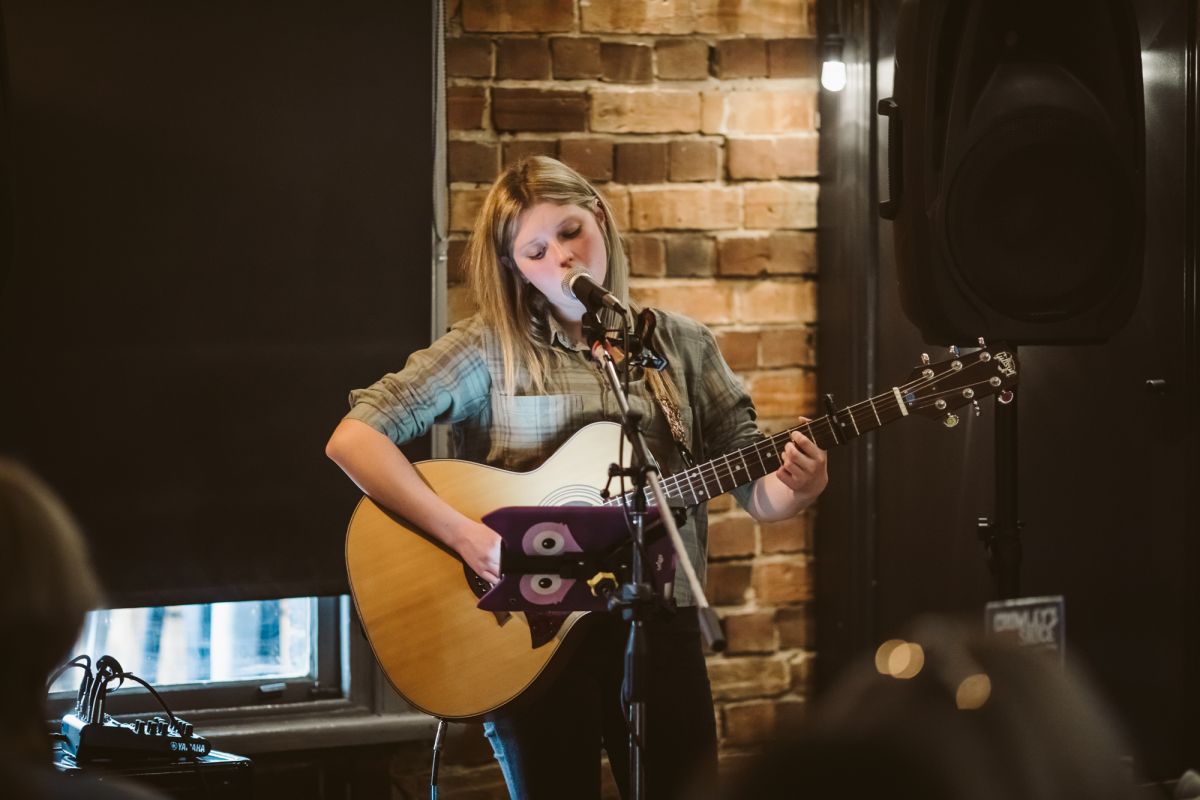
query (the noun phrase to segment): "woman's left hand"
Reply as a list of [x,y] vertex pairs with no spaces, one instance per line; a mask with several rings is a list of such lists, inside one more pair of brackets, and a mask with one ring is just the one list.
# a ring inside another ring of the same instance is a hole
[[[795,493],[811,500],[821,493],[828,483],[826,452],[805,435],[798,431],[792,431],[791,439],[783,450],[781,467],[774,473],[783,484]],[[810,420],[801,416],[800,421],[804,423]]]

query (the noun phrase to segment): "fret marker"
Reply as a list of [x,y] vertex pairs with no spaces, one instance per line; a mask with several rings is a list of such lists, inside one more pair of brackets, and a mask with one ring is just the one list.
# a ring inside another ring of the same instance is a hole
[[909,413],[901,397],[898,387],[893,387],[892,391],[898,405],[903,416],[907,416]]

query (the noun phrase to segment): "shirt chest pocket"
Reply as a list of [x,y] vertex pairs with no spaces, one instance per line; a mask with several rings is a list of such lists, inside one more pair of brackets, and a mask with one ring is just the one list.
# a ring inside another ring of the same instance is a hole
[[535,468],[548,458],[584,423],[583,400],[579,395],[524,395],[520,396],[493,394],[491,400],[493,420],[493,435],[488,462],[508,469],[524,471]]

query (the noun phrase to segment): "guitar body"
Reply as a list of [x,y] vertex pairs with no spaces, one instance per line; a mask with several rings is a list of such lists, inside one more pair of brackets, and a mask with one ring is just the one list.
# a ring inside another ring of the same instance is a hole
[[[433,716],[456,721],[476,719],[509,703],[540,680],[552,676],[549,666],[584,613],[573,613],[552,641],[534,650],[524,614],[500,615],[476,609],[477,600],[456,554],[366,497],[362,499],[352,516],[347,533],[346,558],[351,593],[374,654],[392,685],[411,705]],[[495,509],[507,506],[601,504],[600,489],[607,481],[607,467],[616,455],[622,434],[619,425],[599,421],[580,430],[540,467],[527,473],[516,473],[461,460],[443,459],[420,462],[414,466],[429,486],[446,502],[476,521]]]
[[[347,534],[346,557],[352,595],[376,658],[394,687],[413,707],[447,720],[473,720],[504,707],[540,681],[551,677],[554,656],[570,643],[584,613],[572,614],[550,641],[534,649],[528,623],[522,613],[499,615],[476,608],[477,599],[457,554],[364,497],[355,510]],[[874,429],[912,415],[926,416],[953,428],[960,420],[954,409],[979,400],[994,393],[1000,403],[1011,402],[1018,372],[1016,355],[1003,346],[989,351],[980,339],[980,349],[936,364],[924,357],[905,383],[874,397],[663,478],[667,503],[693,507],[776,470],[793,431],[801,431],[819,446],[829,450]],[[611,456],[617,454],[622,435],[619,425],[602,421],[582,428],[538,469],[520,474],[458,460],[431,460],[415,466],[429,486],[449,504],[475,520],[506,506],[600,505]]]

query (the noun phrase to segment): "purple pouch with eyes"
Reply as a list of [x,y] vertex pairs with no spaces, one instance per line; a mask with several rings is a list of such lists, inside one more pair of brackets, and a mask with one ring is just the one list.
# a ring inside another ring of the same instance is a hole
[[[501,581],[479,599],[478,608],[491,611],[521,611],[565,616],[567,612],[605,610],[607,601],[602,594],[594,594],[587,581],[598,573],[611,572],[617,582],[628,580],[630,552],[630,536],[623,510],[619,507],[559,506],[517,506],[496,509],[481,520],[500,534],[502,540]],[[647,569],[650,582],[661,597],[671,598],[675,567],[675,553],[654,509],[650,509],[646,519]]]

